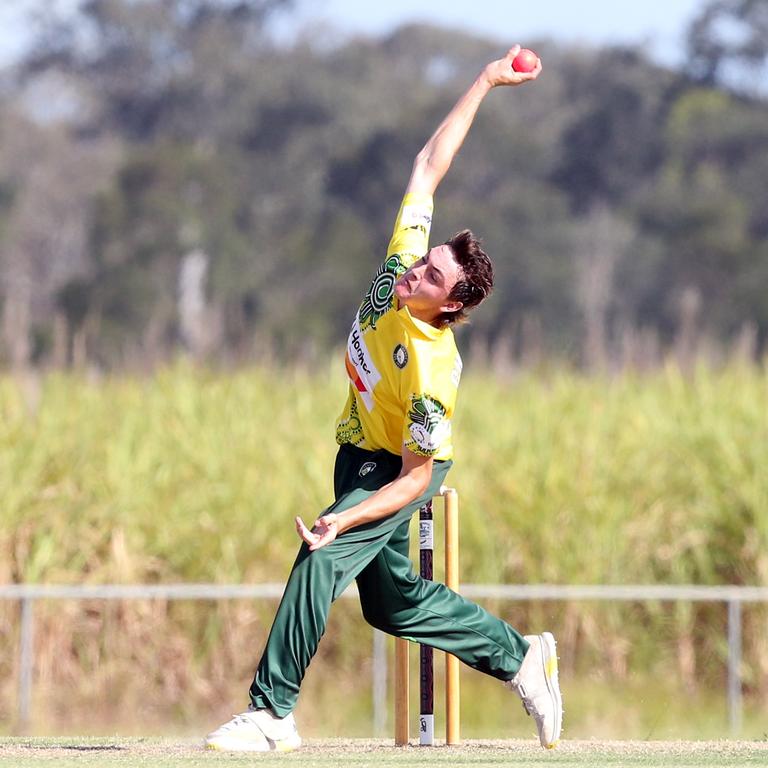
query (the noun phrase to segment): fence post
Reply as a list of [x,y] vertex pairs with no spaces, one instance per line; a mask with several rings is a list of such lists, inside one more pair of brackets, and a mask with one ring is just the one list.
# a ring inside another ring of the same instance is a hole
[[741,603],[740,599],[730,598],[728,602],[728,704],[730,727],[733,735],[739,734],[742,726],[742,693],[741,672],[742,650],[742,632]]
[[18,725],[21,730],[25,730],[29,725],[30,719],[32,684],[34,661],[34,598],[21,597],[20,651],[18,715]]
[[381,736],[385,733],[387,717],[387,679],[388,675],[387,662],[387,643],[385,633],[377,629],[373,629],[372,671],[373,721],[373,731],[375,736]]

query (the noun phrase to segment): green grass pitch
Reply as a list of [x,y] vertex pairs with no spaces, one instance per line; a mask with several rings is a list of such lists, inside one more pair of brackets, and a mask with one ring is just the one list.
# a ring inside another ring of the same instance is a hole
[[199,740],[115,738],[29,738],[17,737],[0,739],[0,766],[19,768],[86,768],[90,766],[132,768],[184,768],[244,765],[255,766],[300,766],[304,768],[376,768],[394,766],[427,768],[509,766],[574,768],[608,766],[636,766],[644,768],[700,768],[704,766],[768,766],[768,741],[621,742],[581,741],[565,741],[556,750],[545,751],[532,741],[512,740],[467,741],[462,746],[423,748],[415,745],[396,749],[389,740],[309,740],[301,750],[288,754],[246,755],[217,753],[204,750]]

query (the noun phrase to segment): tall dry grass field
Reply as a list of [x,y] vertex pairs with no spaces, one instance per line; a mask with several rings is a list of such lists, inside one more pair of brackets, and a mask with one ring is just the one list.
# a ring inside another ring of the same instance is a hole
[[[181,364],[150,377],[95,380],[53,373],[40,380],[34,397],[17,380],[0,379],[0,581],[61,583],[256,582],[285,580],[298,544],[291,521],[297,512],[310,518],[332,501],[333,423],[344,396],[344,381],[336,366],[320,371],[255,369],[234,373],[208,373]],[[464,582],[588,584],[667,583],[768,585],[768,375],[763,369],[733,366],[719,371],[703,368],[684,378],[674,367],[650,375],[592,379],[563,370],[502,380],[482,373],[464,377],[455,424],[456,465],[449,477],[462,496],[462,578]],[[226,715],[240,703],[274,611],[275,604],[132,601],[113,603],[42,603],[37,606],[35,705],[47,729],[99,729],[119,723],[138,729],[180,728]],[[722,605],[656,604],[611,605],[584,603],[490,606],[523,628],[549,626],[560,636],[564,678],[584,680],[584,685],[640,691],[649,682],[696,698],[723,687],[726,615]],[[311,666],[302,703],[306,725],[345,734],[370,732],[370,636],[353,601],[343,601],[335,608],[318,660]],[[768,614],[754,606],[743,614],[746,693],[758,709],[768,693]],[[0,603],[0,719],[11,724],[15,706],[18,606]],[[464,706],[468,723],[488,695],[486,681],[467,684]],[[572,729],[590,729],[589,696],[571,716]]]

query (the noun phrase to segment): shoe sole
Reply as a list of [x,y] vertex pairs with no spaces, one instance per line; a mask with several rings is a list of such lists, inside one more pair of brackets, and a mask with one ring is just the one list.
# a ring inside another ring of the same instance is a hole
[[276,741],[267,738],[268,748],[265,749],[260,746],[251,746],[246,743],[238,743],[232,742],[223,744],[214,742],[206,741],[204,745],[207,750],[222,752],[241,752],[254,753],[289,752],[298,749],[301,745],[301,739],[292,740],[288,739]]
[[545,632],[540,635],[541,641],[539,645],[541,656],[541,660],[545,673],[545,678],[549,695],[555,712],[555,725],[552,743],[546,743],[542,742],[542,746],[548,749],[553,749],[558,745],[562,724],[562,698],[559,687],[556,641],[550,632]]
[[300,737],[298,737],[294,740],[289,739],[285,739],[277,741],[273,741],[267,737],[271,747],[272,747],[272,751],[281,752],[288,752],[296,750],[301,746],[302,742]]

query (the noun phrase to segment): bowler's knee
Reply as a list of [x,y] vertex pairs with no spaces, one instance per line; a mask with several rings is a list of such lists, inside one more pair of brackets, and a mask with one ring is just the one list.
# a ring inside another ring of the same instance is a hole
[[318,550],[311,551],[304,545],[300,551],[292,573],[291,578],[297,577],[315,584],[332,581],[335,567],[333,558],[326,548],[322,548]]

